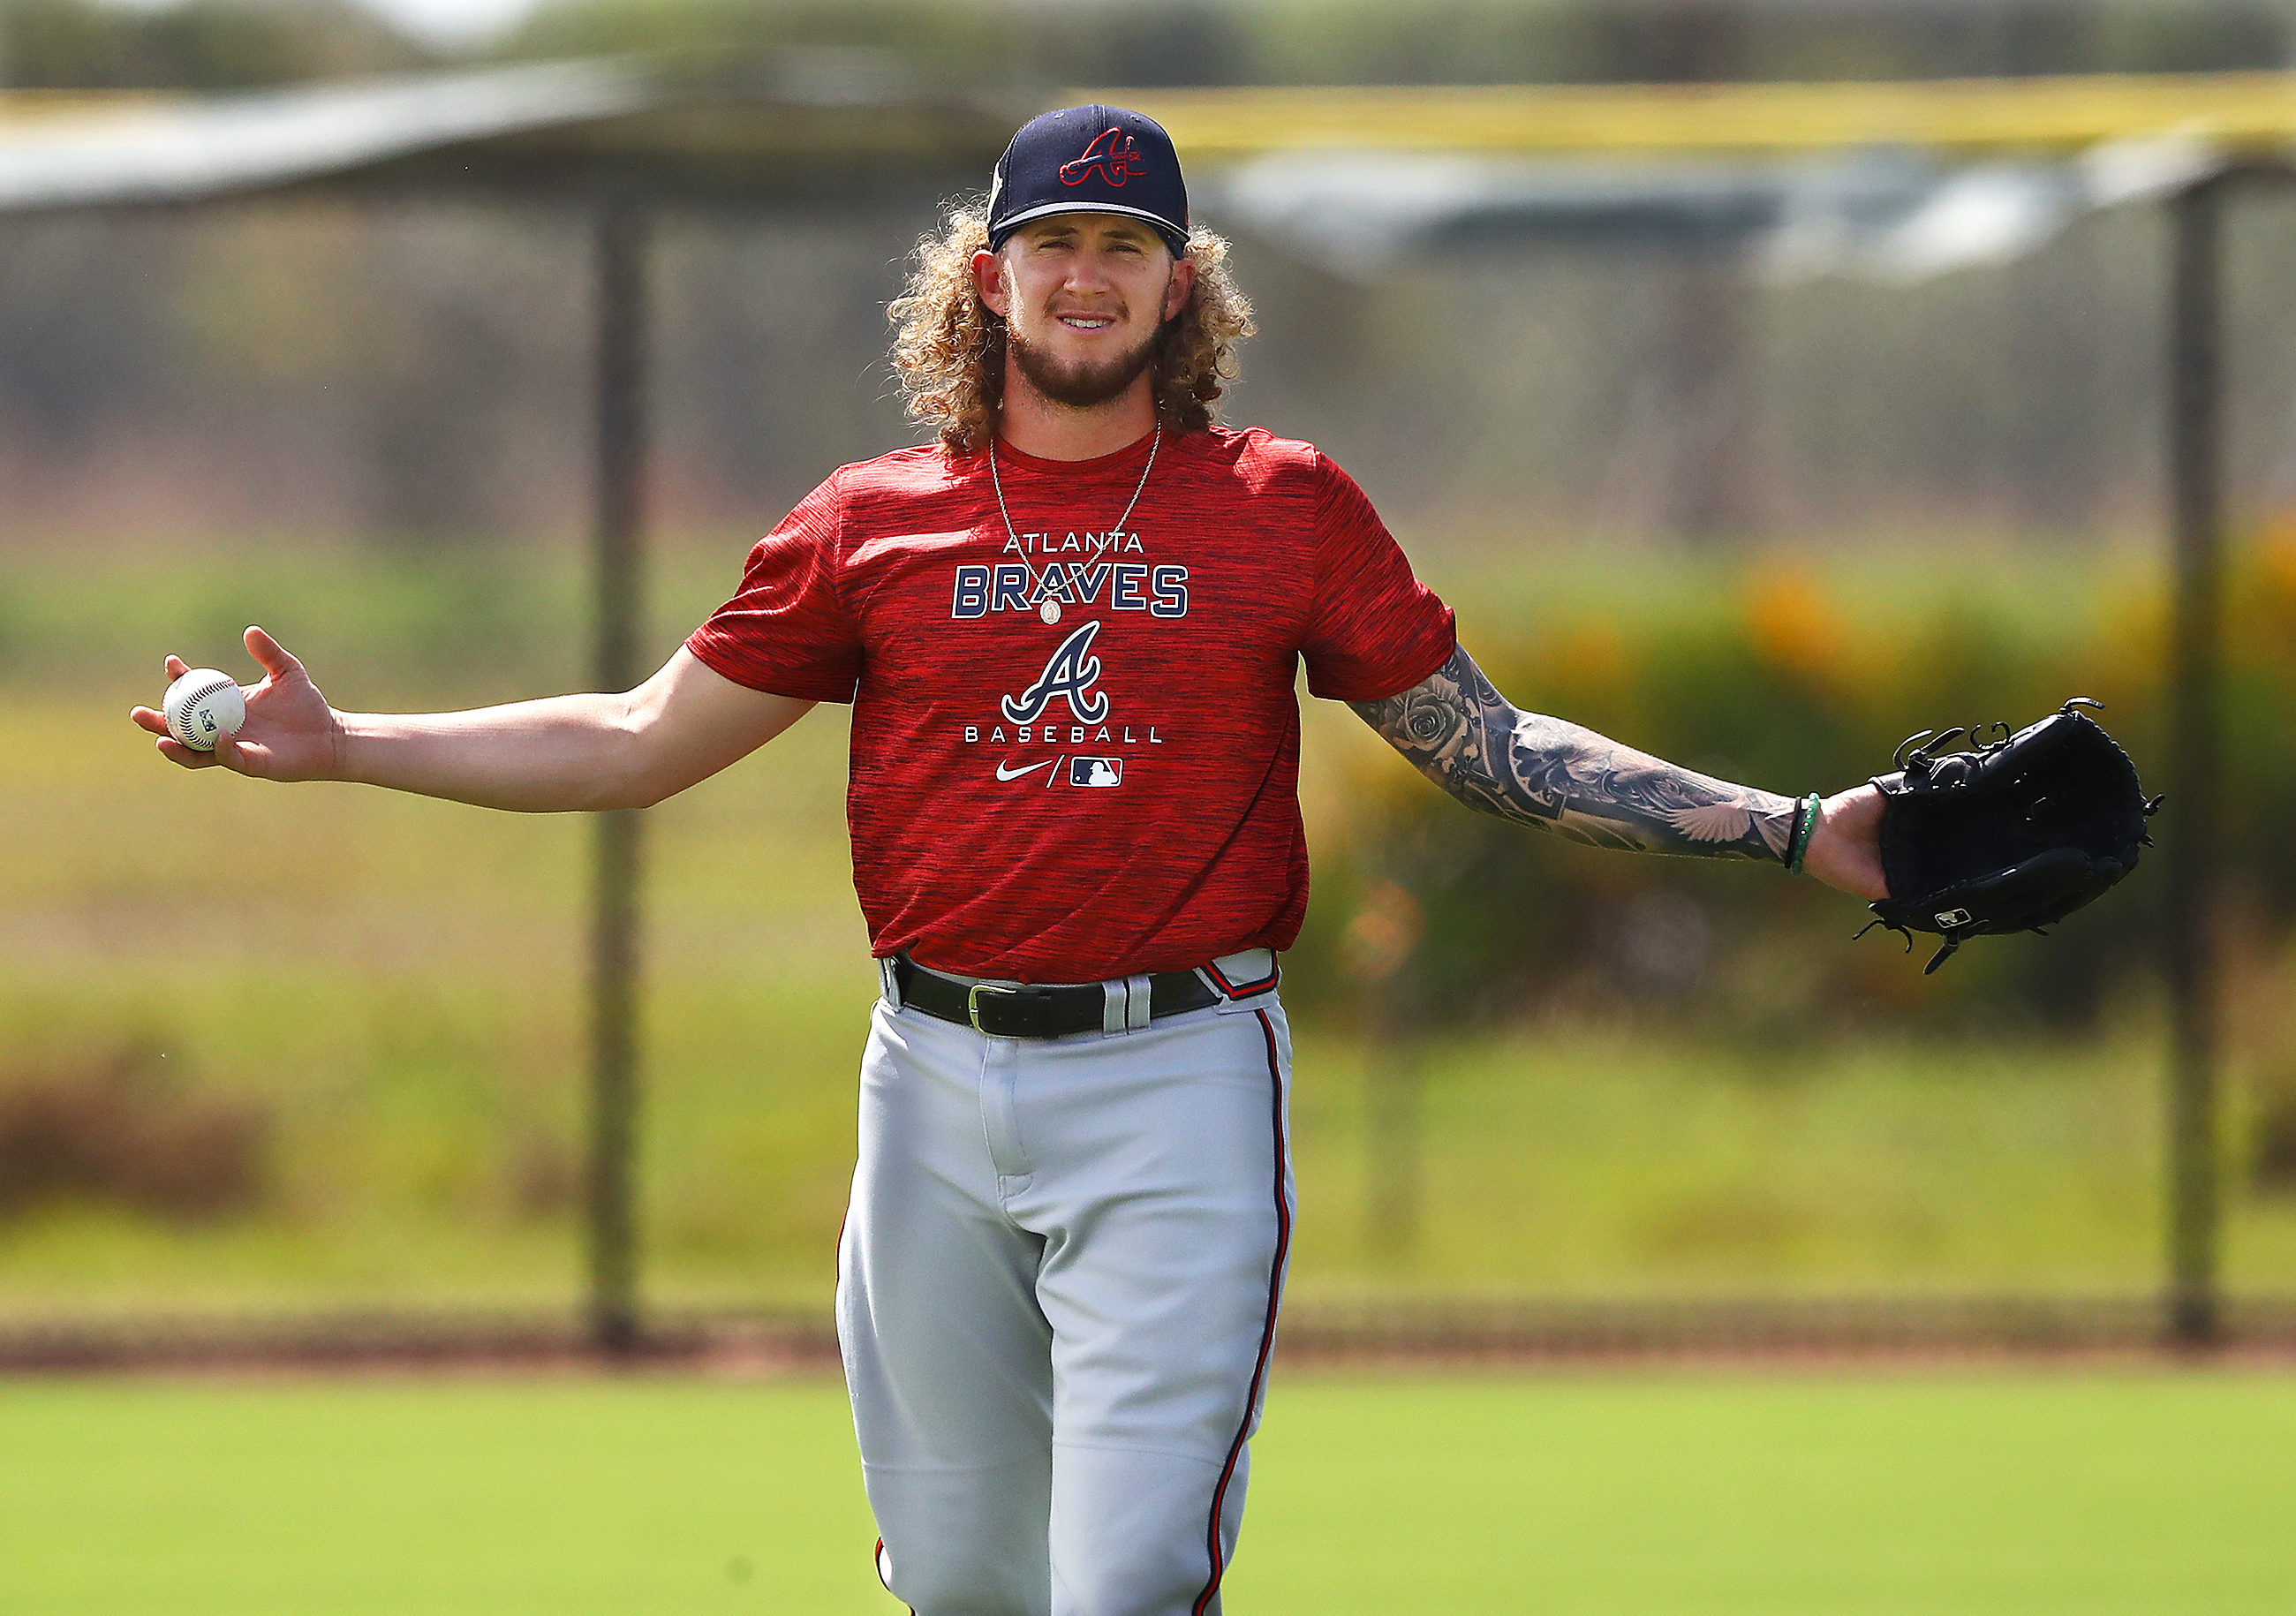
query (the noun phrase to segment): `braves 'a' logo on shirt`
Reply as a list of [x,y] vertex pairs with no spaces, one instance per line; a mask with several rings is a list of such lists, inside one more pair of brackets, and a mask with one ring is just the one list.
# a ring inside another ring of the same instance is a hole
[[1102,624],[1096,619],[1084,623],[1062,643],[1037,679],[1017,697],[1007,694],[1000,704],[1007,719],[1017,724],[1034,723],[1056,697],[1064,697],[1078,722],[1095,725],[1105,718],[1110,709],[1106,693],[1093,690],[1103,669],[1100,659],[1090,652]]

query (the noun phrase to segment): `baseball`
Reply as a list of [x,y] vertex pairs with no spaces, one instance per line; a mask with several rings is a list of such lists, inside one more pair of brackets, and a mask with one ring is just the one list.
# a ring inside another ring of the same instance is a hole
[[199,751],[212,751],[219,737],[237,733],[245,717],[244,701],[238,685],[229,675],[211,669],[193,669],[174,680],[164,697],[163,713],[170,735],[184,746]]

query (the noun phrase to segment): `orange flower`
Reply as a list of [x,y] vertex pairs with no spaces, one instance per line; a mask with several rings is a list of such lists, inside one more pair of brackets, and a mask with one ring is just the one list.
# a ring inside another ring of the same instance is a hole
[[1774,566],[1756,575],[1749,587],[1747,605],[1749,625],[1754,652],[1765,666],[1800,683],[1819,686],[1840,676],[1846,651],[1845,638],[1829,602],[1812,579],[1799,570]]
[[1581,624],[1547,644],[1546,651],[1547,675],[1542,683],[1576,698],[1602,700],[1614,696],[1629,686],[1636,670],[1619,629],[1609,620],[1595,619]]

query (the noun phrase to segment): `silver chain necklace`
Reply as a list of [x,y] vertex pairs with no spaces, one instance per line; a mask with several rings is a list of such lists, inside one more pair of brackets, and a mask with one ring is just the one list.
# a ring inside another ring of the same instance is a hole
[[[1001,515],[1015,553],[1021,554],[1022,563],[1028,570],[1032,581],[1041,592],[1046,588],[1045,581],[1025,553],[1009,514],[997,469],[993,435],[988,448],[989,469]],[[1144,488],[1160,446],[1161,427],[1159,420],[1144,472],[1132,496],[1115,524],[1108,530],[1111,534],[1122,531]],[[1039,613],[1046,624],[1056,624],[1062,617],[1062,603],[1047,593],[1042,602]]]

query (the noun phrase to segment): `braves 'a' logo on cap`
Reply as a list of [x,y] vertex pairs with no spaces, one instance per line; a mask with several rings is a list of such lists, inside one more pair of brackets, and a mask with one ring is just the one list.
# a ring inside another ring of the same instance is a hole
[[1057,172],[1062,184],[1071,186],[1080,185],[1097,168],[1108,185],[1120,188],[1133,173],[1145,173],[1144,160],[1134,137],[1115,127],[1110,127],[1095,136],[1078,158],[1061,166]]

